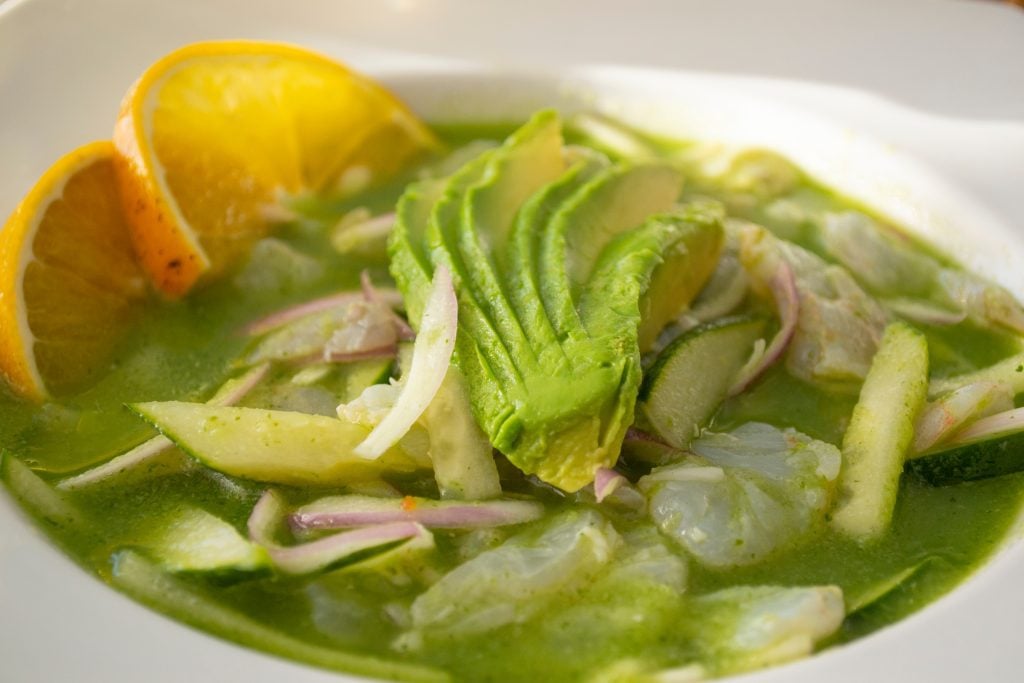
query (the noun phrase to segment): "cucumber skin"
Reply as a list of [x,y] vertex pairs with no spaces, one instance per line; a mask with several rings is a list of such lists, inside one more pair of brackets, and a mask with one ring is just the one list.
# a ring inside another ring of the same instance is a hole
[[[185,453],[210,469],[251,481],[307,487],[343,485],[355,481],[377,480],[384,473],[408,474],[427,469],[430,461],[422,461],[406,453],[400,446],[390,449],[377,460],[364,460],[350,452],[370,432],[369,428],[332,418],[310,414],[239,407],[211,407],[206,404],[168,401],[130,404],[126,406],[156,428]],[[209,445],[211,417],[217,421],[217,428],[223,428],[215,448]]]
[[[689,442],[688,429],[679,426],[687,424],[686,418],[694,418],[694,427],[700,427],[708,420],[727,397],[728,389],[753,347],[754,341],[763,333],[767,320],[755,316],[741,315],[724,318],[710,322],[688,331],[668,345],[645,375],[639,392],[637,413],[652,427],[653,431],[674,448],[685,448]],[[716,371],[713,365],[704,366],[700,377],[675,378],[675,382],[684,382],[702,385],[707,393],[692,397],[677,409],[669,409],[676,417],[664,419],[665,411],[658,407],[659,397],[662,403],[670,399],[665,395],[672,392],[671,386],[659,393],[659,387],[665,382],[673,382],[671,364],[678,361],[684,365],[694,365],[687,358],[677,359],[678,353],[687,354],[691,345],[707,341],[707,335],[741,335],[748,331],[749,345],[742,355],[728,360],[722,359],[735,349],[721,348],[714,359],[722,376],[708,378],[705,373]],[[727,366],[733,361],[736,367]]]
[[644,378],[639,391],[638,400],[644,402],[648,400],[653,389],[666,365],[671,362],[678,348],[687,344],[699,335],[736,324],[747,323],[760,323],[762,330],[767,322],[764,318],[760,318],[752,315],[734,315],[707,322],[685,332],[670,342],[658,355],[655,361],[644,373]]
[[1024,471],[1024,432],[1000,438],[968,444],[908,461],[905,469],[933,486],[944,486],[990,478]]

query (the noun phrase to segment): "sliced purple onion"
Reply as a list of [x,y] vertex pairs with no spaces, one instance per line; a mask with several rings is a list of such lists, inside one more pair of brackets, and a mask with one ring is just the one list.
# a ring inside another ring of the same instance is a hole
[[251,368],[239,377],[230,379],[221,386],[207,402],[210,405],[221,407],[232,406],[240,401],[265,379],[270,367],[270,363],[264,363]]
[[458,321],[458,305],[450,272],[441,265],[435,271],[432,286],[425,305],[418,335],[415,340],[409,371],[393,407],[362,443],[354,449],[354,454],[367,459],[376,459],[403,437],[420,417],[435,396],[446,375],[454,347]]
[[415,338],[415,333],[406,320],[401,316],[394,312],[394,308],[382,297],[379,291],[375,287],[369,277],[368,271],[364,270],[360,274],[361,288],[365,298],[368,302],[390,311],[393,324],[394,324],[400,339],[405,340],[411,340]]
[[763,353],[753,355],[750,360],[740,371],[728,393],[732,397],[742,392],[782,356],[795,333],[799,316],[799,297],[794,273],[788,262],[780,260],[780,266],[770,281],[769,286],[774,298],[780,321],[780,328]]
[[368,354],[378,356],[383,353],[393,355],[397,352],[398,330],[393,320],[396,316],[388,306],[373,302],[360,302],[349,307],[343,324],[336,328],[324,344],[322,350],[323,360],[342,359],[358,359]]
[[1012,407],[1012,391],[1005,383],[989,381],[978,381],[961,387],[926,405],[916,422],[914,440],[911,450],[911,457],[925,453],[934,447],[949,439],[971,421],[997,411],[1005,411]]
[[895,299],[887,299],[882,302],[889,310],[902,317],[913,322],[935,326],[949,326],[958,324],[968,318],[966,309],[954,311],[938,307],[927,301],[913,299],[897,298]]
[[276,568],[284,573],[298,575],[320,571],[362,552],[405,541],[430,537],[430,532],[419,523],[403,521],[373,525],[332,535],[313,541],[294,546],[283,546],[273,541],[273,531],[283,520],[284,506],[279,496],[273,491],[267,491],[256,504],[248,521],[248,529],[251,540],[265,548]]
[[1024,431],[1024,408],[1017,408],[979,419],[954,435],[947,443],[949,446],[973,443],[1011,435]]
[[[364,295],[362,291],[346,291],[332,295],[304,302],[272,313],[247,325],[244,329],[245,333],[251,336],[257,336],[262,335],[295,320],[342,305],[353,303],[364,300]],[[401,293],[393,289],[377,289],[376,291],[381,300],[392,308],[402,305]]]
[[[158,435],[96,467],[94,467],[60,482],[57,487],[63,490],[73,490],[85,487],[113,477],[153,460],[173,447],[173,443],[162,435]],[[216,406],[231,406],[238,402],[250,392],[265,378],[270,364],[263,364],[252,368],[237,378],[233,378],[224,383],[207,402]]]
[[596,471],[594,481],[594,491],[597,502],[600,503],[622,485],[629,483],[627,478],[615,470],[610,468],[602,467]]
[[307,360],[306,363],[322,362],[345,363],[376,359],[393,358],[397,355],[398,347],[396,344],[382,346],[356,351],[333,351],[326,349],[322,355],[318,355]]
[[502,500],[475,502],[455,501],[438,501],[413,497],[395,498],[383,498],[361,495],[344,495],[324,498],[299,508],[289,516],[289,523],[294,532],[344,528],[403,521],[415,522],[429,528],[462,529],[484,528],[520,524],[538,519],[543,516],[544,508],[540,502],[519,500]]
[[648,442],[670,447],[670,444],[659,436],[635,427],[628,427],[624,440],[631,441]]
[[135,468],[144,463],[151,461],[174,446],[173,442],[161,434],[144,442],[124,453],[113,458],[102,464],[59,482],[57,488],[65,491],[80,489],[116,476],[128,470]]

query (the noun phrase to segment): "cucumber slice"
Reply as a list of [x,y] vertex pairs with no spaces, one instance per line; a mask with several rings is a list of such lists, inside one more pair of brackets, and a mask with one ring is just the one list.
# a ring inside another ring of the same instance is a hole
[[907,462],[906,468],[933,486],[942,486],[983,479],[1024,471],[1024,431],[981,441],[957,445],[949,449],[916,458]]
[[24,463],[9,451],[0,450],[0,478],[17,500],[39,521],[49,528],[61,530],[65,533],[86,534],[88,526],[82,512],[60,492],[56,490],[37,475]]
[[846,591],[845,597],[847,616],[851,615],[875,606],[907,585],[921,573],[931,562],[936,561],[935,557],[928,557],[915,564],[905,568],[856,592]]
[[685,448],[726,397],[730,385],[750,355],[755,341],[763,334],[765,323],[763,319],[746,316],[723,319],[700,326],[684,334],[664,349],[646,375],[640,391],[640,408],[643,417],[662,439],[676,448]]
[[367,428],[337,418],[293,412],[170,401],[132,404],[128,406],[184,451],[210,468],[230,475],[258,481],[304,486],[329,486],[376,479],[387,473],[410,473],[430,468],[429,461],[415,457],[398,446],[391,448],[376,460],[367,460],[354,455],[353,450],[370,433]]
[[445,672],[430,667],[346,652],[335,647],[327,647],[286,634],[214,600],[198,586],[162,571],[159,566],[136,552],[128,550],[117,554],[113,561],[112,583],[118,589],[161,612],[201,629],[211,631],[229,640],[257,648],[290,659],[295,659],[323,668],[389,680],[433,682],[441,683],[452,680]]
[[925,401],[928,387],[928,350],[925,336],[904,322],[895,322],[887,326],[883,338],[866,377],[843,440],[842,450],[843,462],[839,484],[839,498],[831,520],[832,526],[842,533],[863,542],[874,540],[884,534],[890,524],[905,456],[912,442],[916,418]]
[[479,500],[501,496],[501,486],[491,444],[476,422],[473,415],[465,379],[456,365],[450,365],[441,386],[421,418],[430,435],[430,456],[441,497],[446,499]]
[[350,364],[342,371],[345,385],[344,392],[344,402],[355,400],[368,386],[388,382],[394,363],[391,359],[375,359]]
[[206,573],[225,579],[236,579],[269,572],[270,566],[269,557],[265,549],[247,540],[231,524],[200,508],[187,506],[178,510],[144,535],[141,543],[165,570],[175,573]]

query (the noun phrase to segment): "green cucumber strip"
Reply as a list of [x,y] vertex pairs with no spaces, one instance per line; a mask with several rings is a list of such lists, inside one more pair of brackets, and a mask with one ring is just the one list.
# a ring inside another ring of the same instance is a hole
[[112,578],[113,585],[133,598],[163,613],[197,628],[215,633],[228,640],[244,645],[257,648],[288,659],[294,659],[332,670],[392,680],[429,683],[451,681],[445,672],[427,667],[407,664],[354,654],[314,644],[277,631],[236,610],[214,601],[200,588],[164,572],[159,567],[136,552],[128,550],[114,555]]
[[391,374],[392,367],[396,364],[390,359],[374,359],[344,365],[342,369],[342,377],[344,381],[344,402],[350,402],[360,396],[364,390],[370,386],[387,382]]
[[185,452],[212,469],[234,476],[258,481],[303,486],[334,486],[356,481],[375,480],[388,473],[408,473],[430,468],[428,463],[414,457],[398,446],[389,449],[378,460],[366,460],[354,454],[353,449],[364,440],[369,432],[367,428],[337,418],[293,412],[170,401],[132,404],[128,407],[149,422]]
[[[61,481],[56,487],[65,491],[83,488],[115,479],[123,484],[180,472],[192,463],[189,459],[173,448],[174,444],[164,436],[158,435],[147,440],[101,464]],[[233,405],[242,399],[266,376],[270,364],[265,363],[249,369],[240,376],[229,379],[207,400],[207,404],[217,406]]]
[[847,617],[872,606],[896,591],[921,572],[930,563],[937,558],[929,557],[920,562],[905,568],[888,577],[884,578],[857,592],[846,591],[845,598]]
[[62,494],[43,480],[11,452],[6,450],[0,450],[0,478],[14,496],[33,516],[47,527],[60,529],[67,533],[88,533],[89,526],[84,518],[83,513]]
[[473,415],[465,380],[457,366],[450,365],[441,386],[421,418],[430,436],[430,456],[441,497],[445,499],[480,500],[501,496],[501,486],[491,444],[476,422]]
[[933,486],[942,486],[983,479],[1024,471],[1024,431],[982,441],[956,445],[948,449],[914,458],[906,463],[906,469]]
[[726,397],[730,386],[752,352],[755,341],[763,335],[766,325],[765,319],[749,317],[734,317],[712,322],[693,329],[679,337],[663,350],[646,374],[640,392],[640,410],[648,424],[668,443],[676,448],[685,448]]
[[265,549],[247,540],[231,524],[200,508],[186,506],[176,510],[144,533],[140,545],[168,571],[175,573],[184,572],[207,573],[230,577],[268,571],[270,567],[269,557]]
[[925,402],[928,388],[928,350],[925,336],[904,322],[888,324],[865,380],[843,439],[842,451],[843,463],[839,481],[839,497],[830,522],[836,530],[861,542],[876,540],[885,533],[891,522],[906,454],[912,442],[916,418]]

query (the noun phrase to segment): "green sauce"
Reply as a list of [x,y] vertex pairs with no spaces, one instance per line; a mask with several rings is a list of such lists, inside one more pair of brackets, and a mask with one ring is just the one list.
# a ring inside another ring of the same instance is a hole
[[[515,531],[499,529],[490,534],[436,532],[437,548],[407,580],[395,582],[372,572],[333,572],[309,578],[262,578],[224,583],[193,576],[174,579],[176,586],[249,618],[244,629],[229,621],[205,620],[167,604],[155,604],[184,620],[217,631],[217,635],[328,667],[416,679],[413,670],[388,670],[373,662],[324,656],[324,648],[445,669],[458,681],[583,681],[595,671],[626,658],[647,659],[654,668],[684,665],[695,653],[692,643],[676,634],[672,624],[684,619],[686,606],[656,593],[561,595],[531,620],[474,636],[444,638],[421,650],[396,650],[391,645],[403,630],[393,614],[422,591],[423,585],[481,549],[494,546]],[[382,211],[392,208],[408,177],[370,195],[349,200],[305,199],[294,202],[302,218],[275,235],[295,252],[268,256],[254,287],[240,288],[241,276],[224,280],[177,303],[151,303],[99,382],[76,395],[38,408],[0,394],[0,430],[4,446],[50,483],[101,462],[156,434],[125,408],[124,403],[176,399],[202,401],[233,372],[232,364],[249,342],[239,331],[244,324],[280,307],[358,285],[358,272],[368,267],[378,283],[388,277],[380,259],[337,255],[326,240],[324,228],[356,205]],[[813,540],[753,566],[717,571],[689,562],[688,594],[697,595],[737,584],[809,585],[834,583],[843,589],[849,603],[859,596],[880,594],[846,619],[832,641],[845,642],[881,628],[934,600],[966,578],[1000,546],[1018,515],[1024,490],[1024,475],[1018,474],[942,488],[929,487],[909,474],[903,477],[892,529],[879,544],[864,548],[829,531],[818,531]],[[89,571],[110,582],[114,558],[138,544],[147,522],[196,505],[242,530],[264,486],[195,467],[179,473],[123,484],[99,485],[65,494],[87,520],[84,527],[42,526]],[[712,427],[720,432],[753,420],[794,427],[814,438],[839,445],[857,395],[824,390],[791,377],[780,364],[749,391],[728,401],[716,415]],[[942,376],[982,367],[1015,352],[1015,339],[965,322],[950,328],[925,328],[933,357],[933,375]],[[818,252],[821,240],[810,225],[788,222],[735,190],[707,181],[688,181],[686,195],[722,199],[732,214],[760,222]],[[805,178],[800,178],[783,198],[805,208],[860,208]],[[504,490],[537,496],[553,512],[571,504],[502,463]],[[481,137],[496,138],[511,129],[502,125],[439,126],[440,134],[453,146]],[[651,606],[633,626],[605,632],[600,622]],[[405,493],[436,495],[433,479],[399,484]],[[623,534],[640,523],[635,515],[612,513],[613,522]],[[302,503],[324,492],[284,489],[291,502]],[[888,591],[877,587],[906,570],[909,577]],[[265,633],[281,633],[314,647],[299,647]],[[683,149],[687,146],[662,142],[662,148]]]

